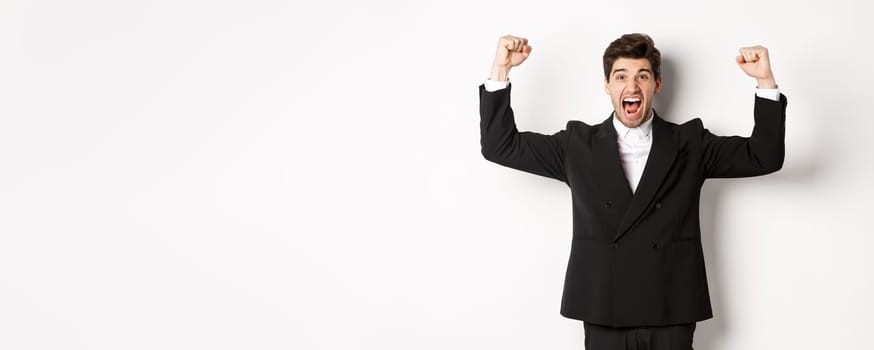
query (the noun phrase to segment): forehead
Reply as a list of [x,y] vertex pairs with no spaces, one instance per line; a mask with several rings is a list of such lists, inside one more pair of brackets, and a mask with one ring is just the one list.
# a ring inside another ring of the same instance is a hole
[[644,58],[630,58],[620,57],[614,61],[611,70],[611,74],[618,70],[623,69],[627,72],[635,73],[641,70],[647,70],[651,72],[652,68],[650,63],[648,59]]

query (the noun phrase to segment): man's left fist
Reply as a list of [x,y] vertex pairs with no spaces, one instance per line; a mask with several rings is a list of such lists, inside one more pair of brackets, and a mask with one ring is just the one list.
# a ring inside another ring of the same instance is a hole
[[776,88],[776,83],[771,70],[767,47],[759,46],[740,48],[736,61],[740,68],[749,76],[757,79],[760,88]]

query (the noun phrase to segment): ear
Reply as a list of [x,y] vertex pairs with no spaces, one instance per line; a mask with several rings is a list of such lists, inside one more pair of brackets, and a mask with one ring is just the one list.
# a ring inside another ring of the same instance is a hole
[[656,79],[655,83],[656,83],[654,94],[657,94],[660,90],[662,83],[662,76],[660,76]]
[[609,82],[608,78],[605,78],[604,83],[604,90],[609,96],[610,94],[609,87]]

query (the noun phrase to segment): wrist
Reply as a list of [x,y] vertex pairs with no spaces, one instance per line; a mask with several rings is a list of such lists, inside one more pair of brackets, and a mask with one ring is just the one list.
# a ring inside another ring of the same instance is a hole
[[491,71],[490,79],[496,81],[508,81],[508,76],[510,68],[509,66],[505,66],[493,65]]
[[777,85],[775,80],[772,76],[767,78],[757,79],[757,88],[762,89],[776,89]]

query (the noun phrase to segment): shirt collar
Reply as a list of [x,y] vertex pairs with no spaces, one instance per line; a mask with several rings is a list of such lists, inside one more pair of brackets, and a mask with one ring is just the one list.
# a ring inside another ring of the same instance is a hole
[[615,112],[613,114],[613,124],[619,138],[624,139],[631,134],[637,135],[641,137],[649,137],[652,129],[652,121],[654,117],[654,113],[652,110],[651,112],[653,116],[640,125],[633,128],[629,128],[626,126],[616,117]]

